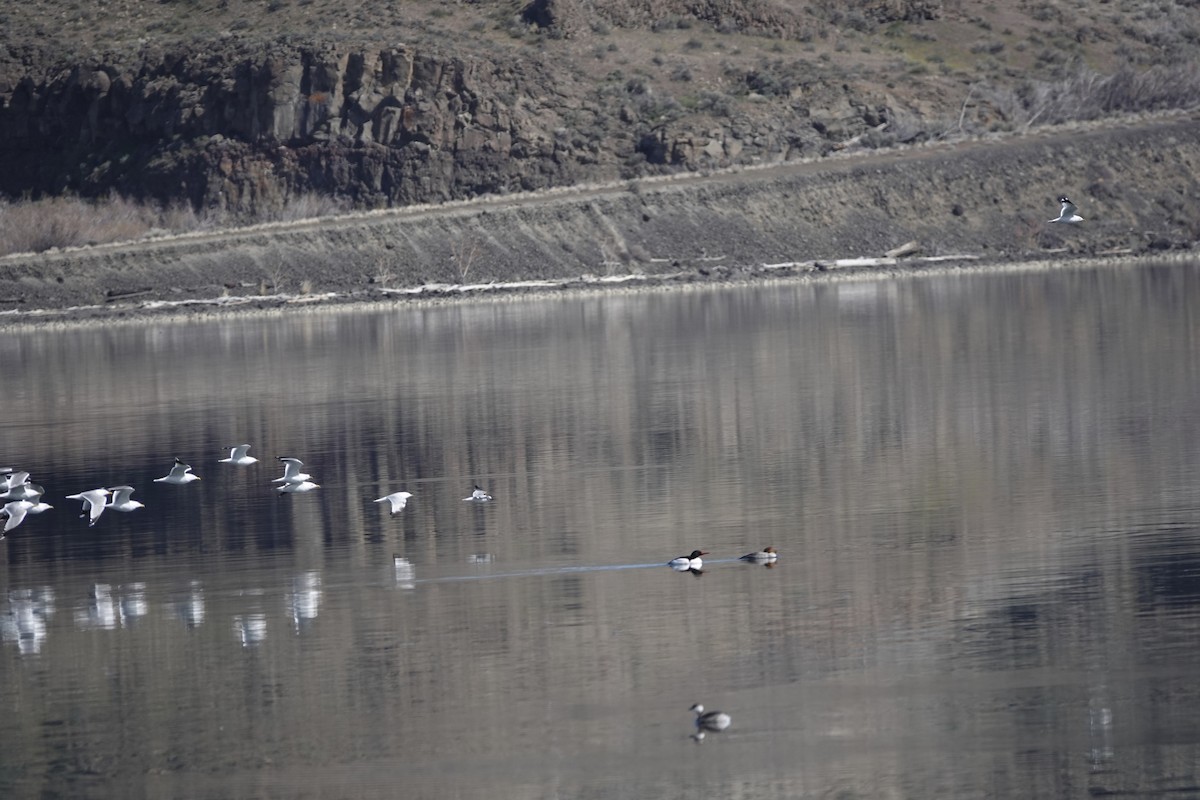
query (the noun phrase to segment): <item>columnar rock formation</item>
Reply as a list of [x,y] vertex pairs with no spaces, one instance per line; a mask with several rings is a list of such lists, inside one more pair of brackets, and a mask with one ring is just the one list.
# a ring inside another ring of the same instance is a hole
[[254,55],[234,43],[219,51],[149,52],[132,65],[93,64],[39,77],[24,73],[0,88],[0,135],[10,156],[0,162],[0,188],[11,193],[77,191],[88,194],[109,189],[166,200],[182,196],[196,205],[248,212],[307,190],[343,194],[366,207],[467,197],[480,193],[535,189],[594,176],[584,151],[553,133],[561,125],[551,77],[532,61],[500,66],[482,60],[418,52],[403,46],[374,50],[341,48],[326,44],[278,45]]

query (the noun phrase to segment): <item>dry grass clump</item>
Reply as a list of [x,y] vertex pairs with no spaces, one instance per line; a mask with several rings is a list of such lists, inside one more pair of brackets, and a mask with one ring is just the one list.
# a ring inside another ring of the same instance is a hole
[[[1158,66],[1142,71],[1127,66],[1107,75],[1082,66],[1061,79],[1049,81],[1029,81],[1017,86],[978,85],[971,89],[983,108],[997,111],[982,128],[989,130],[1027,129],[1033,126],[1096,120],[1115,115],[1168,110],[1184,110],[1200,107],[1200,65],[1193,61],[1169,66]],[[967,130],[979,130],[969,120]]]
[[1191,108],[1200,105],[1200,64],[1193,61],[1174,65],[1154,67],[1141,72],[1125,66],[1109,76],[1084,68],[1059,81],[1033,84],[1027,91],[1022,103],[1029,116],[1027,124],[1053,124],[1071,121],[1098,119],[1113,114]]
[[0,253],[39,252],[53,248],[75,246],[141,238],[155,227],[157,216],[153,209],[117,196],[98,202],[63,196],[36,201],[0,202]]
[[282,207],[265,212],[253,221],[260,222],[274,221],[283,222],[291,222],[346,213],[350,207],[350,203],[343,198],[309,192],[290,197]]
[[348,203],[339,198],[310,193],[292,196],[282,207],[267,210],[254,219],[235,219],[225,211],[215,209],[198,212],[186,204],[175,204],[165,207],[142,203],[114,194],[105,198],[92,200],[71,196],[62,196],[38,200],[11,201],[0,199],[0,255],[137,240],[150,237],[264,222],[289,222],[343,213],[348,209]]
[[1125,66],[1109,76],[1082,66],[1062,79],[1051,81],[1029,81],[1015,87],[982,83],[970,85],[957,115],[923,116],[898,106],[890,109],[886,127],[866,132],[858,143],[871,149],[956,135],[1026,129],[1035,126],[1097,120],[1117,115],[1170,110],[1186,110],[1200,107],[1200,64],[1190,62],[1177,65],[1154,67],[1144,71]]

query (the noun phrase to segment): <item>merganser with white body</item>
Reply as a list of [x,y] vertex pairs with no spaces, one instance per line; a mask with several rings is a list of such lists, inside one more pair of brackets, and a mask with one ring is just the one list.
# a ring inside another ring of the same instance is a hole
[[111,492],[107,489],[99,488],[68,496],[67,499],[81,500],[85,513],[80,515],[89,517],[89,527],[93,527],[107,506],[106,501]]
[[154,482],[159,482],[180,485],[201,480],[201,478],[191,472],[192,467],[176,457],[174,464],[170,472],[165,476],[154,479]]
[[770,564],[777,560],[778,554],[773,546],[769,546],[760,551],[750,553],[740,557],[741,561],[764,564]]
[[284,464],[284,474],[279,478],[273,480],[272,483],[297,484],[306,482],[311,480],[311,475],[300,472],[303,462],[298,459],[289,457],[277,457],[277,459]]
[[485,491],[477,484],[475,484],[471,496],[463,498],[463,501],[487,502],[492,500],[492,496]]
[[106,503],[105,507],[115,511],[126,512],[131,512],[137,509],[145,507],[143,503],[131,499],[131,495],[135,491],[133,487],[125,485],[125,486],[110,487],[108,491],[112,493],[112,498],[110,502]]
[[703,562],[701,557],[708,554],[708,551],[693,550],[690,555],[677,557],[668,562],[668,566],[678,571],[699,570],[703,568]]
[[689,709],[696,714],[695,723],[697,730],[692,737],[697,741],[703,741],[706,732],[722,732],[731,726],[731,716],[721,711],[712,711],[706,712],[703,705],[696,703]]
[[401,512],[406,506],[408,500],[413,494],[402,491],[393,493],[372,501],[376,503],[389,502],[392,516]]
[[229,458],[219,459],[218,463],[229,463],[243,466],[257,463],[258,459],[247,454],[251,446],[250,444],[241,444],[231,448]]

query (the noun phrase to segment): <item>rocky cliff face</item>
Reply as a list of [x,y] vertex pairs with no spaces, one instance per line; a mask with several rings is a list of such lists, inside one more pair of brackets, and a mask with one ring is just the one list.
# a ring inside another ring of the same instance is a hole
[[474,194],[534,189],[604,175],[586,144],[560,135],[562,109],[554,78],[532,61],[497,66],[482,60],[421,52],[400,46],[383,49],[353,49],[324,44],[280,44],[253,54],[233,42],[218,50],[149,51],[131,65],[98,64],[14,75],[0,89],[0,136],[9,155],[0,162],[0,188],[12,194],[75,191],[88,195],[112,189],[166,201],[182,197],[196,205],[245,212],[282,201],[290,194],[313,190],[344,195],[367,207],[468,197]]
[[[809,68],[766,64],[721,78],[729,91],[758,100],[740,108],[729,105],[729,96],[688,87],[686,75],[677,78],[690,93],[682,103],[643,76],[611,70],[602,77],[588,72],[591,66],[548,65],[535,54],[460,54],[402,45],[383,46],[287,37],[268,44],[227,35],[217,40],[165,48],[147,44],[135,55],[70,59],[32,49],[0,54],[0,136],[6,155],[0,162],[0,192],[13,197],[71,192],[90,197],[116,191],[130,197],[225,211],[249,220],[309,192],[343,197],[356,208],[376,208],[640,176],[677,168],[701,169],[814,154],[886,117],[887,110],[858,98],[842,83]],[[598,20],[598,9],[547,3],[525,7],[525,13],[566,29]],[[772,4],[748,4],[761,12],[736,24],[765,30],[789,28],[789,16]],[[607,7],[609,17],[636,22],[637,2]],[[724,14],[719,2],[703,13]]]

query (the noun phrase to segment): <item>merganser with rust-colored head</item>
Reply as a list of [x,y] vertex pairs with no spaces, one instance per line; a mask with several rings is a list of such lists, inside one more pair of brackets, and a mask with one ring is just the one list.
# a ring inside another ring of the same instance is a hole
[[757,563],[768,564],[776,561],[778,556],[777,552],[773,546],[769,546],[760,551],[749,553],[739,558],[742,561]]

